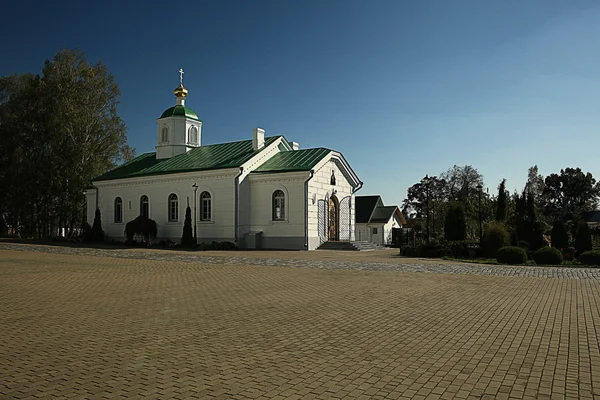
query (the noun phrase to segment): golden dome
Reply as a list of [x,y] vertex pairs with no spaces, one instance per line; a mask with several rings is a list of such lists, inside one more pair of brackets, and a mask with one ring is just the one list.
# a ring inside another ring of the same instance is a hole
[[179,98],[184,98],[187,96],[188,92],[188,91],[180,82],[180,84],[174,91],[175,96]]

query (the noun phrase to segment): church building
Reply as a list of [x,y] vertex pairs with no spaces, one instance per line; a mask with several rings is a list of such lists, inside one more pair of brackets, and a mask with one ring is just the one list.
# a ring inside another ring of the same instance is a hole
[[156,152],[142,154],[120,166],[94,179],[86,193],[88,222],[92,225],[96,208],[101,211],[103,228],[108,239],[125,241],[125,224],[142,214],[152,219],[158,224],[158,240],[181,241],[186,207],[190,206],[198,243],[230,241],[242,248],[293,249],[314,250],[326,241],[352,241],[355,235],[355,193],[363,184],[341,153],[327,148],[300,149],[298,142],[290,142],[283,136],[267,136],[262,128],[254,128],[248,140],[202,146],[202,122],[196,113],[186,106],[188,91],[182,84],[182,70],[180,70],[180,84],[174,91],[177,104],[165,110],[157,120]]

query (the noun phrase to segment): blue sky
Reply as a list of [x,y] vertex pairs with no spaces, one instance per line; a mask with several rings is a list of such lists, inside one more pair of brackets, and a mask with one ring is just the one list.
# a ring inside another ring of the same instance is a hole
[[296,1],[272,1],[148,2],[135,4],[116,2],[15,2],[5,5],[0,44],[0,75],[40,71],[43,62],[62,48],[82,48],[90,62],[104,61],[123,91],[119,111],[127,124],[129,142],[139,153],[153,151],[156,139],[156,118],[175,102],[172,91],[178,84],[178,68],[185,69],[184,83],[190,92],[187,103],[203,121],[203,144],[249,139],[255,126],[265,127],[268,136],[281,134],[305,147],[329,147],[342,152],[365,184],[359,194],[381,194],[387,204],[401,203],[408,187],[427,174],[436,175],[454,165],[473,165],[482,173],[491,193],[504,177],[510,190],[524,186],[528,167],[537,164],[544,175],[575,165],[600,179],[600,163],[597,156],[600,145],[600,3],[596,1],[494,1],[490,0],[454,1]]

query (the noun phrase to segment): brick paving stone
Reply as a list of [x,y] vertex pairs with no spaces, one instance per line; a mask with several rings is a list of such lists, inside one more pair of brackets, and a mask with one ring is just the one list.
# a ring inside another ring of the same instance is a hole
[[270,259],[267,252],[208,255],[172,251],[78,248],[0,243],[0,398],[176,398],[270,399],[281,398],[395,399],[546,398],[555,399],[600,398],[600,283],[597,269],[479,266],[440,262],[387,261],[383,255],[360,256],[360,261],[325,259],[331,255],[291,253],[288,260],[279,251]]

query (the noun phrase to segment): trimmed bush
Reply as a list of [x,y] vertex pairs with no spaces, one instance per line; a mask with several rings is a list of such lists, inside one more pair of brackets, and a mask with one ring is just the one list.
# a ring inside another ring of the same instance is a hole
[[196,244],[194,240],[192,225],[191,208],[188,206],[186,209],[183,231],[182,235],[181,242],[182,247],[187,247],[187,248],[195,246]]
[[416,257],[417,255],[416,249],[415,249],[411,246],[402,246],[401,249],[400,254],[401,256],[410,257]]
[[600,266],[600,251],[596,250],[597,251],[588,251],[581,254],[579,260],[582,265],[599,266]]
[[81,226],[81,240],[84,242],[89,242],[93,241],[93,233],[92,228],[89,223],[85,222],[83,222]]
[[574,243],[574,246],[576,250],[578,255],[580,255],[585,252],[592,250],[592,243],[591,232],[589,227],[587,223],[581,220],[578,225],[577,231]]
[[563,257],[562,253],[558,249],[551,247],[543,247],[535,252],[533,255],[533,258],[538,265],[559,265],[563,262]]
[[504,224],[496,222],[489,225],[486,229],[483,239],[483,247],[487,255],[491,257],[494,257],[499,249],[509,244],[509,235]]
[[527,256],[526,252],[522,248],[513,246],[508,246],[500,248],[496,252],[496,258],[499,263],[508,264],[525,264],[527,260]]
[[529,242],[521,240],[522,241],[518,241],[518,247],[520,247],[526,250],[527,250],[531,247],[529,243]]
[[104,239],[104,232],[102,228],[101,217],[101,213],[99,208],[96,208],[94,222],[93,220],[92,233],[92,240],[95,241],[102,242]]
[[446,255],[442,250],[442,248],[439,243],[432,242],[429,244],[424,244],[418,247],[417,252],[417,257],[432,258],[440,258]]
[[559,219],[554,222],[551,233],[551,241],[552,247],[556,248],[560,250],[567,249],[569,246],[569,234],[568,229],[564,221]]
[[127,238],[128,243],[132,243],[135,235],[140,235],[147,243],[151,238],[154,239],[157,237],[157,233],[158,227],[155,221],[144,216],[141,215],[126,224],[125,231]]

